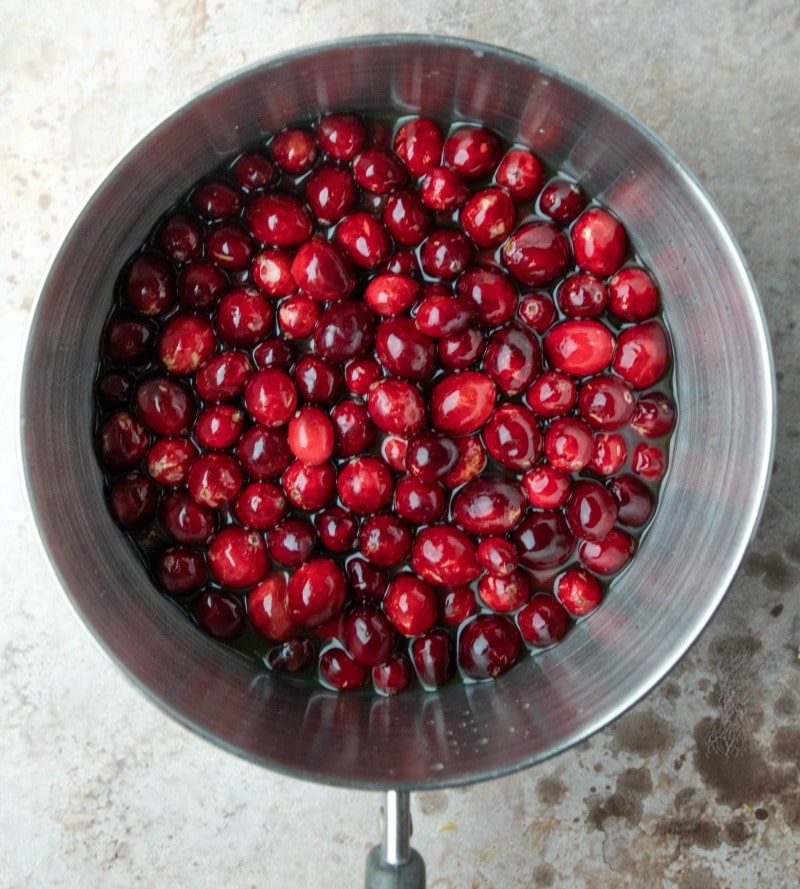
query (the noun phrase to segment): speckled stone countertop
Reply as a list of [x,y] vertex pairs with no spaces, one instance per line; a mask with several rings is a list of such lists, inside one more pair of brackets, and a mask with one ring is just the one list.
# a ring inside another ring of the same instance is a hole
[[798,321],[800,104],[797,89],[800,25],[796,3],[779,0],[600,2],[421,0],[409,4],[329,3],[324,0],[143,0],[139,3],[8,0],[2,4],[0,235],[0,529],[0,657],[0,888],[65,889],[88,887],[350,887],[361,883],[366,850],[378,840],[379,795],[321,787],[262,771],[224,753],[175,724],[129,687],[81,628],[47,570],[25,508],[15,451],[16,381],[29,311],[49,257],[75,213],[112,161],[151,124],[209,82],[265,55],[345,35],[398,31],[445,33],[493,42],[530,54],[596,88],[641,119],[669,144],[702,182],[726,218],[752,269],[772,334],[780,398],[775,471],[761,526],[729,594],[703,636],[667,679],[622,719],[567,753],[518,775],[467,788],[413,796],[414,843],[427,861],[430,889],[658,887],[689,889],[800,887],[800,510],[800,429]]

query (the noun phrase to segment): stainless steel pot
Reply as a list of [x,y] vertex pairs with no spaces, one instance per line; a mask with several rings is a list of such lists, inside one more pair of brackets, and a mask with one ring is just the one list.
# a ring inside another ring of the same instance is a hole
[[[23,376],[20,439],[31,506],[47,556],[78,614],[129,679],[168,713],[206,738],[260,765],[301,778],[358,788],[389,789],[386,846],[369,879],[399,879],[400,868],[374,876],[391,858],[407,860],[407,791],[465,784],[520,770],[564,750],[620,715],[664,676],[698,636],[730,584],[760,515],[773,447],[774,401],[770,349],[757,294],[732,236],[702,189],[673,154],[637,122],[597,94],[525,57],[487,46],[447,38],[388,36],[353,40],[301,51],[256,65],[214,85],[157,126],[120,161],[77,217],[49,271],[33,314]],[[361,694],[335,694],[264,673],[199,633],[152,587],[139,560],[108,516],[92,444],[92,385],[101,332],[118,269],[158,217],[191,183],[225,156],[282,125],[329,109],[423,113],[449,119],[482,120],[511,139],[525,142],[556,167],[576,177],[623,220],[643,261],[660,281],[667,322],[673,335],[680,417],[658,511],[636,557],[603,606],[555,648],[522,663],[498,681],[383,699]]]

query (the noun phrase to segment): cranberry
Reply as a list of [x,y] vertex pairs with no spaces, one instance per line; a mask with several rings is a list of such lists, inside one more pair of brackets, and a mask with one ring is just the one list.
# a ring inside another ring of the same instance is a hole
[[299,175],[312,167],[317,158],[318,150],[316,141],[313,135],[306,130],[296,127],[290,127],[276,134],[271,141],[270,147],[274,161],[283,171],[292,175]]
[[409,647],[409,651],[413,665],[422,684],[428,688],[437,688],[447,683],[453,678],[456,668],[456,660],[454,643],[449,633],[442,629],[434,628],[412,640]]
[[568,472],[545,463],[540,463],[535,466],[523,476],[522,482],[531,506],[540,509],[549,510],[556,509],[566,504],[572,488],[572,479]]
[[387,194],[404,183],[406,176],[406,170],[399,158],[390,152],[379,148],[368,148],[355,157],[352,164],[353,174],[358,184],[367,191],[373,194],[382,195]]
[[675,405],[668,396],[660,392],[652,392],[640,396],[637,400],[630,426],[640,435],[646,438],[660,438],[670,433],[674,427],[676,418]]
[[103,348],[105,356],[111,364],[133,365],[147,363],[151,358],[156,332],[155,324],[151,320],[127,311],[122,310],[115,313],[105,326]]
[[220,530],[210,541],[208,550],[209,568],[216,579],[225,586],[236,588],[249,587],[259,582],[264,576],[269,568],[269,558],[264,540],[258,532],[231,525]]
[[148,450],[150,442],[146,429],[133,415],[126,411],[119,411],[104,422],[99,431],[99,453],[102,464],[109,472],[124,472],[133,469],[141,462]]
[[220,453],[207,453],[197,458],[189,469],[187,484],[190,493],[197,502],[210,508],[217,508],[235,500],[242,487],[243,481],[242,473],[236,460],[228,454]]
[[635,548],[635,543],[632,537],[622,529],[614,527],[603,540],[597,541],[586,540],[581,543],[579,549],[579,556],[584,565],[592,572],[605,576],[614,574],[621,570],[633,555]]
[[212,590],[205,593],[193,603],[192,611],[199,625],[212,636],[219,639],[230,640],[238,638],[244,631],[246,623],[244,606],[238,598],[225,592]]
[[195,417],[196,403],[191,391],[185,385],[161,375],[143,380],[136,389],[135,402],[139,418],[154,432],[160,435],[173,436],[187,434]]
[[480,578],[478,585],[478,595],[485,605],[493,611],[501,613],[515,611],[527,602],[531,594],[531,584],[528,573],[518,569],[507,575],[498,575],[487,573]]
[[130,530],[141,528],[155,516],[158,497],[157,489],[150,479],[136,472],[113,481],[109,493],[109,502],[112,514],[121,526]]
[[366,269],[375,269],[388,259],[392,250],[392,240],[385,225],[369,213],[364,211],[355,211],[341,220],[336,229],[334,237],[336,243],[349,257],[356,266]]
[[454,469],[442,479],[446,486],[452,489],[459,487],[481,474],[486,467],[488,461],[487,454],[478,435],[469,435],[455,439],[460,453],[460,458]]
[[478,613],[479,607],[476,597],[471,585],[466,584],[448,588],[442,600],[442,621],[451,626],[458,626],[470,617]]
[[495,385],[489,377],[479,372],[466,370],[460,373],[452,373],[440,378],[432,390],[430,397],[431,423],[437,429],[457,435],[463,435],[475,432],[483,426],[493,413],[496,395]]
[[564,415],[570,411],[576,403],[577,395],[577,387],[571,377],[558,371],[545,371],[536,377],[525,395],[525,400],[535,415],[547,419],[551,419]]
[[542,447],[542,435],[536,418],[528,409],[521,405],[508,403],[497,408],[484,427],[483,436],[489,454],[499,463],[507,469],[523,472],[531,468],[541,455]]
[[634,473],[651,482],[659,481],[666,470],[666,459],[663,451],[658,446],[641,443],[634,448],[631,467]]
[[245,405],[249,414],[259,423],[265,426],[282,426],[287,423],[297,407],[298,393],[292,378],[285,371],[274,368],[265,368],[252,374],[245,385],[244,396]]
[[[307,402],[316,404],[331,405],[336,402],[344,386],[344,378],[339,366],[321,357],[311,354],[306,354],[296,364],[293,374],[299,396]],[[322,324],[324,316],[319,320]]]
[[164,487],[176,487],[186,483],[190,467],[198,455],[197,449],[191,441],[185,438],[172,438],[168,437],[159,439],[153,444],[148,453],[146,463],[148,473],[153,480]]
[[235,514],[239,521],[244,525],[255,530],[267,530],[273,528],[283,517],[287,508],[287,502],[283,491],[278,485],[267,482],[251,482],[241,491],[235,502]]
[[517,661],[522,645],[520,634],[513,622],[499,615],[483,614],[477,616],[462,629],[459,639],[458,660],[462,670],[468,677],[477,680],[495,678],[508,670]]
[[327,414],[317,407],[309,406],[304,406],[289,420],[288,429],[288,443],[291,450],[297,459],[309,464],[321,464],[327,461],[331,457],[334,447],[334,428]]
[[265,659],[268,667],[273,670],[292,674],[301,672],[311,665],[316,655],[314,644],[310,639],[303,637],[294,637],[271,650]]
[[306,564],[317,546],[318,538],[314,529],[310,523],[302,519],[296,518],[285,518],[267,533],[267,543],[270,554],[275,561],[290,567],[295,567]]
[[614,355],[615,341],[612,332],[600,322],[593,319],[563,321],[551,328],[544,338],[544,350],[553,368],[577,376],[588,376],[598,373],[608,367]]
[[202,227],[195,217],[187,213],[175,212],[165,219],[158,231],[157,240],[159,248],[174,262],[185,262],[197,257],[200,253],[202,247],[203,233]]
[[206,237],[205,247],[206,255],[219,266],[224,269],[236,272],[242,271],[249,265],[255,249],[252,240],[249,235],[239,223],[232,222],[219,224],[209,231]]
[[525,494],[517,483],[502,477],[487,478],[480,477],[470,482],[458,491],[452,503],[452,513],[454,521],[468,533],[482,536],[504,534],[516,527],[522,519],[525,509]]
[[395,512],[402,518],[417,525],[425,525],[440,520],[444,514],[446,501],[444,488],[436,482],[426,482],[412,476],[406,476],[398,481],[395,490]]
[[256,481],[265,481],[279,476],[286,468],[292,460],[292,453],[288,446],[286,429],[275,429],[255,424],[244,432],[236,448],[236,455],[245,473]]
[[365,396],[372,384],[382,377],[382,367],[373,357],[356,358],[348,363],[345,369],[345,383],[348,390],[355,395]]
[[154,568],[155,575],[161,588],[170,595],[179,597],[191,595],[199,590],[206,582],[207,574],[205,559],[202,553],[198,550],[185,547],[173,546],[166,549],[159,555]]
[[422,244],[420,250],[420,263],[423,270],[429,277],[450,280],[457,278],[473,261],[475,254],[475,247],[467,236],[457,229],[441,228],[433,230]]
[[370,417],[376,426],[383,431],[400,435],[409,435],[422,429],[426,421],[425,403],[419,390],[412,382],[398,379],[382,379],[373,384],[368,393],[367,405]]
[[343,641],[347,650],[356,661],[365,666],[373,667],[384,663],[391,654],[395,644],[396,635],[392,626],[384,613],[374,606],[366,603],[362,603],[345,612],[343,624]]
[[574,485],[566,507],[566,516],[568,524],[575,535],[585,540],[603,540],[614,526],[617,518],[617,505],[611,493],[599,482],[580,478]]
[[577,184],[568,180],[556,179],[547,184],[543,189],[539,198],[539,208],[542,213],[562,225],[570,225],[585,209],[587,202],[586,198]]
[[417,300],[420,289],[419,283],[407,275],[385,273],[378,275],[371,280],[365,289],[363,298],[373,311],[382,316],[390,316],[402,314],[412,307]]
[[402,692],[410,685],[413,678],[413,669],[407,656],[401,652],[394,652],[381,664],[372,668],[372,680],[376,692],[389,696]]
[[200,397],[207,401],[224,402],[235,398],[243,392],[245,384],[253,369],[250,359],[245,352],[235,351],[224,351],[213,356],[198,369],[195,378],[195,387]]
[[330,506],[316,514],[314,521],[316,530],[322,544],[329,550],[336,553],[343,553],[353,549],[356,541],[359,527],[358,520],[352,513],[338,506]]
[[507,326],[495,331],[490,338],[483,358],[482,367],[495,383],[500,391],[507,395],[517,395],[526,390],[540,368],[541,360],[541,353],[538,342],[534,337],[522,328],[514,326]]
[[359,548],[362,554],[373,563],[385,567],[390,567],[401,563],[407,559],[411,546],[411,532],[403,520],[393,515],[387,514],[381,514],[368,517],[362,525],[359,535]]
[[271,641],[284,642],[293,637],[297,631],[297,627],[289,615],[285,600],[287,581],[282,573],[274,572],[269,575],[248,593],[247,608],[249,621],[260,634]]
[[238,215],[241,209],[241,196],[237,189],[222,180],[213,180],[202,184],[193,192],[190,198],[190,204],[195,211],[208,220],[216,220]]
[[468,583],[480,575],[481,569],[477,559],[477,548],[473,541],[461,530],[452,526],[439,524],[427,526],[418,532],[414,541],[411,554],[411,566],[414,571],[430,583],[447,586]]
[[405,573],[397,576],[390,583],[385,595],[383,605],[386,615],[394,628],[401,634],[408,637],[420,635],[433,627],[437,619],[439,611],[438,597],[429,584],[413,574]]
[[231,170],[238,183],[244,188],[252,190],[263,189],[273,184],[277,175],[274,165],[268,158],[261,154],[253,152],[249,152],[240,156],[233,164]]
[[608,290],[603,281],[592,275],[585,273],[577,273],[564,278],[557,291],[557,299],[559,307],[565,316],[572,318],[596,317],[602,314],[608,302]]
[[420,196],[425,205],[432,210],[442,212],[456,209],[464,205],[470,196],[470,190],[460,173],[447,167],[435,166],[430,168],[424,176],[420,185]]
[[639,479],[629,474],[624,474],[609,480],[607,484],[618,506],[618,522],[633,527],[642,527],[647,523],[652,515],[655,503],[654,496],[650,488]]
[[460,211],[459,221],[464,230],[477,246],[482,248],[499,246],[511,232],[516,220],[516,207],[513,199],[504,189],[491,187],[475,192]]
[[391,501],[393,493],[393,482],[391,474],[383,462],[377,458],[369,456],[353,458],[341,467],[337,481],[339,496],[344,506],[359,515],[371,515],[388,506]]
[[303,339],[309,336],[314,330],[322,313],[322,307],[319,301],[302,294],[297,294],[283,301],[278,310],[278,324],[281,335],[285,339]]
[[211,262],[204,259],[197,259],[186,264],[181,271],[178,281],[177,291],[180,303],[186,307],[198,311],[206,310],[212,307],[228,285],[228,279],[224,272]]
[[131,371],[105,371],[98,377],[96,385],[96,396],[99,404],[103,409],[108,410],[129,406],[137,379],[136,374]]
[[179,490],[167,494],[162,501],[159,510],[159,518],[166,531],[177,543],[189,545],[198,545],[207,543],[215,530],[215,519],[213,510],[199,504],[187,491]]
[[593,377],[582,386],[577,399],[578,410],[582,418],[595,429],[606,431],[618,429],[627,424],[633,415],[635,406],[633,395],[629,386],[622,380],[615,376],[604,374]]
[[516,616],[517,624],[524,640],[529,644],[538,648],[548,647],[560,641],[566,634],[570,625],[568,613],[562,604],[552,596],[545,593],[536,593]]
[[575,568],[568,570],[558,578],[555,592],[559,601],[570,614],[576,617],[584,616],[594,610],[600,603],[603,593],[602,586],[599,580],[591,573],[583,569]]
[[441,130],[436,122],[428,118],[416,118],[405,122],[399,127],[393,141],[393,149],[403,162],[411,175],[416,178],[423,176],[430,168],[440,162],[444,140]]
[[398,244],[408,247],[417,247],[429,233],[433,222],[432,215],[419,194],[412,190],[400,188],[387,197],[382,213],[382,220],[387,229]]
[[440,365],[447,370],[464,370],[474,367],[480,358],[484,350],[485,340],[483,333],[475,328],[468,327],[464,332],[440,338],[436,343],[436,350]]
[[530,151],[520,148],[511,148],[502,158],[495,173],[495,180],[497,184],[505,188],[517,201],[530,201],[534,199],[541,189],[544,179],[544,172],[540,160]]
[[409,440],[406,455],[406,468],[409,473],[421,481],[430,483],[438,481],[454,469],[460,457],[460,453],[454,440],[446,436],[432,432],[423,431],[415,434]]
[[412,380],[422,380],[430,375],[435,364],[436,349],[434,340],[420,332],[413,319],[405,316],[384,319],[377,328],[375,339],[375,350],[377,357],[387,372],[394,376]]
[[491,173],[497,165],[502,153],[502,146],[496,134],[486,127],[470,125],[459,127],[446,138],[443,148],[443,159],[445,164],[456,170],[466,179],[478,179]]
[[370,418],[366,407],[363,403],[355,401],[340,401],[331,411],[330,420],[332,424],[334,439],[334,452],[337,457],[344,458],[358,456],[369,450],[376,437],[376,430]]
[[483,538],[478,545],[477,554],[479,563],[492,575],[506,577],[512,574],[518,566],[518,554],[515,547],[506,538],[497,536],[491,536]]
[[320,680],[331,687],[340,690],[356,689],[365,685],[370,675],[365,667],[343,649],[336,647],[330,647],[320,654],[318,667]]
[[289,296],[295,292],[298,285],[292,273],[293,253],[288,250],[273,247],[259,252],[254,258],[251,264],[251,273],[254,283],[266,294],[273,297]]
[[380,447],[380,455],[389,468],[399,473],[405,472],[408,441],[405,439],[395,435],[386,435],[381,442]]
[[321,118],[316,128],[316,134],[320,147],[329,155],[337,160],[344,161],[349,161],[353,159],[364,144],[366,137],[366,131],[363,123],[358,116],[348,113],[334,113]]
[[524,295],[520,298],[516,311],[518,319],[527,327],[542,335],[551,327],[556,315],[556,309],[554,301],[548,293],[541,291],[535,291]]
[[388,575],[386,570],[359,556],[355,556],[346,563],[347,575],[351,590],[357,598],[381,600],[388,586]]
[[517,292],[509,277],[501,269],[478,266],[466,271],[458,280],[456,286],[458,295],[466,298],[475,306],[478,322],[482,327],[493,328],[506,323],[513,317],[517,302]]
[[620,268],[624,260],[627,248],[627,239],[623,225],[609,212],[601,208],[589,208],[576,220],[571,232],[572,244],[576,262],[584,270],[606,279]]
[[347,596],[347,582],[343,571],[333,560],[326,558],[317,558],[300,565],[290,577],[287,585],[286,596],[287,609],[293,621],[303,627],[316,627],[335,617],[342,611]]
[[316,236],[299,247],[292,263],[291,270],[294,279],[302,290],[315,299],[322,301],[340,300],[348,297],[355,287],[356,281],[355,273],[351,262],[337,245],[320,236]]
[[285,471],[281,480],[282,487],[290,503],[296,508],[309,512],[317,510],[328,504],[334,497],[336,490],[336,473],[333,464],[329,461],[316,464],[305,463],[300,460],[295,460]]
[[422,333],[435,338],[447,337],[460,334],[466,331],[475,315],[475,309],[472,304],[462,297],[454,297],[447,292],[435,291],[427,291],[419,303],[414,319],[417,327]]
[[554,420],[546,430],[544,438],[544,452],[547,459],[552,466],[567,472],[578,472],[589,464],[593,453],[593,440],[590,428],[582,421],[574,417],[559,417]]
[[236,347],[253,347],[270,331],[275,312],[269,301],[256,288],[246,287],[238,287],[224,293],[217,305],[214,324],[219,340],[226,345]]
[[618,337],[617,348],[612,367],[615,371],[636,389],[645,389],[656,383],[665,373],[669,364],[670,356],[669,345],[666,331],[659,321],[654,320],[622,329]]
[[313,230],[313,220],[308,210],[302,201],[293,195],[272,192],[255,194],[246,209],[246,218],[254,236],[265,245],[281,247],[297,247],[309,239]]
[[575,539],[564,517],[560,512],[546,510],[528,514],[513,533],[512,539],[518,549],[521,565],[534,570],[549,569],[557,567],[569,560],[575,547]]
[[201,411],[194,424],[194,435],[201,448],[220,449],[230,447],[237,442],[244,428],[244,414],[241,410],[230,404],[213,405]]
[[627,458],[627,446],[623,436],[616,433],[601,433],[594,435],[593,451],[589,466],[596,474],[607,477],[614,475],[623,467]]
[[504,265],[520,284],[526,286],[541,287],[554,281],[566,271],[570,264],[572,257],[569,240],[562,230],[551,223],[538,221],[522,224],[508,239],[502,247],[502,260]]
[[612,314],[623,321],[638,322],[646,320],[654,316],[658,310],[659,300],[656,284],[647,271],[638,267],[626,267],[614,274],[608,282],[609,309]]
[[359,196],[357,184],[352,174],[348,169],[330,164],[326,164],[313,171],[305,181],[305,198],[318,222],[324,225],[333,225],[346,216],[356,206]]

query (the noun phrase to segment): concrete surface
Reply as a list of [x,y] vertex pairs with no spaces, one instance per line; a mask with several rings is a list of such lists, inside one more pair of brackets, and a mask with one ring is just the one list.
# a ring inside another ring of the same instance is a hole
[[0,466],[0,659],[0,887],[284,887],[359,886],[367,850],[378,838],[378,795],[312,786],[255,769],[180,729],[130,688],[89,639],[48,574],[25,509],[15,459],[15,388],[27,316],[47,262],[72,217],[113,159],[142,131],[202,86],[262,56],[339,36],[393,31],[438,32],[486,40],[520,50],[594,86],[652,127],[699,177],[725,216],[750,263],[773,335],[780,406],[774,480],[759,531],[726,601],[702,638],[672,674],[628,715],[590,740],[545,765],[486,785],[414,796],[415,844],[427,861],[430,889],[534,887],[712,889],[750,886],[791,889],[800,885],[800,567],[798,345],[800,105],[797,90],[800,25],[797,4],[782,0],[599,2],[420,0],[408,4],[330,3],[319,0],[143,0],[137,3],[4,0],[0,36],[0,205]]

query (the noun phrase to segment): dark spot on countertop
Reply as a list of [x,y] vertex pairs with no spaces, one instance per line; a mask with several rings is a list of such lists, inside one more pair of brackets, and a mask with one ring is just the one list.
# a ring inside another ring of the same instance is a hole
[[683,874],[679,885],[679,889],[720,889],[720,885],[716,879],[710,867],[704,866],[700,866],[688,871]]
[[532,886],[538,889],[546,889],[553,886],[556,875],[556,872],[551,865],[544,863],[537,866],[533,871],[531,875]]
[[773,617],[780,617],[783,612],[784,608],[783,604],[779,603],[773,607],[770,611],[770,615]]
[[794,715],[797,711],[797,701],[795,697],[792,693],[787,691],[780,696],[776,701],[774,705],[774,712],[779,715],[788,716]]
[[757,820],[764,821],[769,818],[769,811],[763,808],[764,807],[760,807],[754,811],[754,815]]
[[777,729],[773,738],[772,747],[772,754],[779,761],[788,761],[800,764],[800,729],[793,726],[782,726]]
[[724,831],[726,842],[732,846],[743,846],[754,834],[750,826],[744,820],[736,819],[726,824]]
[[546,776],[539,779],[536,785],[536,793],[537,797],[542,804],[549,805],[555,805],[562,801],[568,788],[556,777],[552,776]]
[[614,817],[624,818],[631,827],[641,822],[644,810],[644,798],[651,793],[653,786],[650,772],[645,768],[632,768],[624,771],[617,779],[615,792],[607,796],[593,794],[586,800],[588,811],[587,822],[596,830],[604,831],[604,823],[607,818]]
[[636,709],[619,719],[611,728],[611,747],[614,752],[623,751],[645,757],[650,757],[659,752],[667,752],[681,736],[677,729],[653,710],[649,709],[642,710]]
[[707,819],[690,818],[686,819],[663,819],[656,824],[656,836],[677,838],[679,849],[694,846],[709,850],[718,848],[722,841],[722,832],[717,824]]
[[751,577],[761,577],[764,584],[770,590],[782,592],[788,592],[794,589],[800,579],[800,570],[786,561],[781,553],[777,551],[771,551],[764,554],[752,552],[747,556],[743,567],[746,574]]
[[677,682],[670,680],[666,680],[662,685],[660,689],[662,695],[669,701],[673,701],[680,697],[682,692],[681,686]]
[[795,562],[800,562],[800,535],[793,535],[787,542],[784,548],[786,555]]

